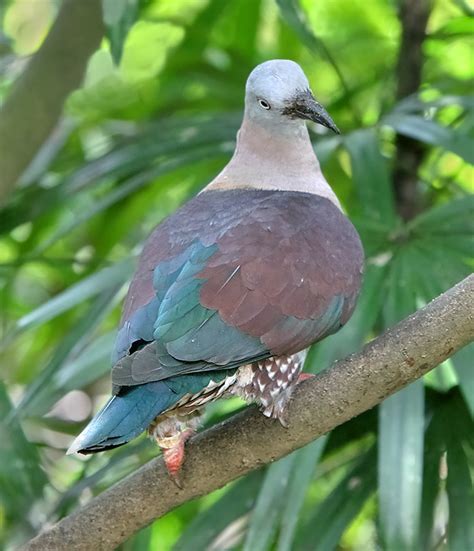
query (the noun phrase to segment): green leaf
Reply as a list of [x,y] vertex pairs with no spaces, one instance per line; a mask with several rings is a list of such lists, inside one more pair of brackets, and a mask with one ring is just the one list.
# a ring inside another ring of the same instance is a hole
[[365,269],[362,291],[352,318],[340,331],[312,347],[305,365],[310,372],[317,373],[330,366],[332,362],[358,350],[362,345],[372,334],[378,316],[385,299],[385,282],[387,271],[387,266],[379,266],[369,262]]
[[114,61],[118,64],[121,58],[125,40],[130,29],[138,16],[139,8],[139,0],[102,0],[103,13],[103,17],[107,30],[107,34],[110,44],[112,54]]
[[384,549],[396,551],[403,549],[417,549],[419,535],[422,483],[424,426],[424,389],[422,381],[417,381],[405,389],[390,397],[381,404],[379,411],[379,505],[384,544]]
[[378,222],[386,228],[392,228],[397,224],[397,219],[392,188],[387,161],[383,156],[380,150],[379,141],[374,129],[366,129],[353,132],[343,140],[351,157],[352,177],[359,199],[363,215],[371,220]]
[[458,376],[460,388],[467,405],[474,420],[474,371],[473,367],[474,349],[474,344],[471,343],[455,354],[451,359]]
[[305,16],[298,1],[299,0],[277,0],[277,4],[281,12],[281,14],[286,23],[292,28],[303,43],[311,50],[316,52],[320,52],[320,44],[305,20]]
[[126,11],[129,0],[102,0],[103,16],[104,23],[109,26],[117,24],[121,19]]
[[251,516],[243,551],[262,551],[268,548],[271,543],[275,533],[279,519],[283,509],[284,496],[288,490],[289,481],[294,463],[296,458],[295,452],[272,464],[268,469]]
[[458,385],[458,378],[452,364],[452,362],[448,359],[426,374],[423,378],[426,385],[431,387],[440,392],[446,392]]
[[294,465],[290,480],[287,494],[285,498],[285,505],[282,515],[279,538],[277,548],[278,551],[291,551],[297,525],[307,491],[315,470],[323,451],[328,437],[324,435],[295,453]]
[[178,45],[184,37],[184,29],[180,26],[163,22],[159,23],[146,21],[138,21],[133,27],[128,35],[120,66],[120,71],[124,78],[129,81],[138,81],[147,79],[156,76],[163,68],[170,50]]
[[202,160],[203,155],[209,158],[221,151],[215,146],[202,147],[196,148],[189,152],[175,154],[172,159],[163,162],[122,181],[118,186],[98,200],[85,211],[81,211],[78,215],[66,222],[63,226],[59,227],[57,232],[41,244],[40,252],[46,249],[63,237],[92,218],[102,213],[118,202],[128,197],[155,179],[168,173]]
[[18,409],[18,414],[24,416],[35,416],[45,414],[61,396],[72,390],[82,388],[95,381],[109,372],[111,367],[110,359],[113,346],[116,336],[116,330],[99,337],[88,346],[82,349],[80,356],[71,361],[63,363],[60,368],[56,370],[53,376],[49,373],[49,382],[47,382],[49,369],[45,369],[45,374],[35,380],[33,385],[39,389],[29,387]]
[[[462,16],[464,17],[459,17],[449,20],[435,32],[430,34],[430,39],[451,39],[457,37],[472,37],[474,33],[474,22],[471,10],[470,17]],[[469,9],[467,2],[464,6]]]
[[351,97],[349,87],[343,74],[331,53],[324,42],[313,33],[306,20],[305,15],[298,0],[276,0],[282,16],[285,21],[293,30],[302,42],[313,52],[324,57],[330,64],[333,68],[345,93],[347,99]]
[[28,526],[28,511],[35,501],[41,498],[47,478],[41,467],[40,459],[36,447],[27,440],[19,423],[11,414],[13,409],[4,384],[0,380],[0,417],[2,421],[0,425],[0,501],[8,520],[24,528]]
[[[419,380],[384,401],[379,407],[378,460],[379,484],[379,505],[381,526],[385,549],[394,551],[416,549],[418,544],[422,489],[424,428],[424,390],[423,381]],[[386,327],[390,327],[416,309],[416,287],[413,277],[410,249],[400,250],[392,262],[384,313]]]
[[[80,499],[81,494],[86,490],[90,489],[95,493],[119,479],[126,476],[136,470],[141,455],[143,455],[145,460],[151,459],[152,455],[143,452],[152,450],[154,455],[156,455],[156,450],[149,439],[143,438],[134,441],[125,446],[101,456],[97,455],[91,457],[88,462],[84,464],[79,476],[60,494],[52,512],[54,516],[63,516],[69,513],[72,505],[77,505]],[[76,431],[74,437],[78,434],[76,423]]]
[[[448,527],[448,547],[452,548],[449,539],[451,522],[460,536],[462,531],[462,521],[456,511],[459,507],[463,507],[463,499],[473,499],[469,495],[469,480],[464,480],[464,487],[461,492],[465,498],[456,495],[457,489],[451,491],[448,487],[448,497],[445,490],[446,450],[448,459],[448,486],[453,482],[455,487],[463,477],[462,472],[465,468],[462,457],[459,465],[459,459],[451,454],[452,465],[449,465],[450,450],[454,447],[454,455],[464,455],[463,447],[474,449],[474,425],[460,393],[455,390],[440,397],[431,395],[428,404],[428,416],[429,422],[425,437],[425,459],[423,485],[422,531],[421,545],[423,549],[431,549],[440,537],[440,528],[444,533],[446,523]],[[466,514],[465,519],[472,516],[472,512],[463,510],[461,515]],[[448,499],[455,502],[453,512],[451,505],[447,503]],[[440,503],[443,504],[440,515]],[[453,476],[450,483],[449,475]],[[435,534],[435,542],[432,541]],[[460,547],[467,549],[471,547]]]
[[216,538],[228,527],[234,522],[246,515],[253,506],[263,477],[263,471],[257,471],[247,476],[235,484],[215,503],[207,509],[199,513],[186,528],[173,548],[173,551],[195,551],[199,549],[208,549]]
[[24,331],[45,323],[62,313],[68,310],[90,298],[120,283],[124,283],[130,276],[132,272],[134,264],[131,259],[126,259],[110,267],[105,268],[83,279],[77,283],[71,286],[28,314],[19,319],[16,325],[16,331]]
[[416,216],[413,220],[408,223],[408,228],[415,231],[417,234],[440,234],[444,236],[452,232],[458,239],[460,233],[464,233],[470,238],[471,246],[473,246],[472,234],[474,233],[474,195],[467,195],[455,198],[448,202],[438,206],[433,207]]
[[471,144],[472,138],[466,132],[459,129],[443,126],[432,120],[427,120],[419,116],[413,115],[403,115],[397,114],[388,117],[383,121],[400,134],[407,136],[428,144],[441,147],[458,155],[470,164],[474,163],[474,153]]
[[[20,416],[37,415],[45,414],[59,397],[63,393],[74,388],[79,388],[101,376],[110,366],[111,341],[114,337],[110,334],[100,337],[89,346],[88,340],[89,336],[96,328],[110,309],[111,303],[120,288],[116,287],[104,293],[93,303],[85,314],[76,324],[70,332],[66,334],[58,345],[52,357],[46,366],[26,389],[15,412]],[[97,353],[97,345],[101,346]],[[99,360],[106,360],[101,364]]]
[[353,464],[345,477],[328,496],[318,506],[315,513],[310,516],[301,538],[297,542],[296,549],[303,551],[309,549],[316,551],[326,551],[336,549],[345,530],[360,511],[370,496],[376,491],[376,452],[373,446],[368,452],[361,457]]
[[439,415],[440,411],[444,414],[444,408],[435,408],[428,425],[425,434],[424,457],[422,491],[422,504],[420,518],[420,536],[419,541],[421,549],[430,549],[432,546],[432,536],[437,520],[435,518],[436,504],[439,499],[442,488],[440,476],[440,464],[445,448],[444,435],[445,429],[444,422],[440,422]]
[[[22,223],[34,220],[49,213],[63,202],[69,202],[74,194],[90,192],[92,186],[97,187],[98,182],[110,183],[111,179],[117,179],[119,188],[122,184],[126,190],[122,198],[132,191],[136,191],[153,177],[152,170],[159,173],[160,167],[173,169],[186,164],[186,160],[179,162],[185,153],[194,154],[191,162],[201,161],[218,156],[228,156],[231,152],[228,145],[233,143],[241,114],[227,113],[219,116],[195,116],[170,118],[148,125],[131,140],[121,140],[113,150],[85,164],[81,162],[72,174],[67,174],[54,188],[30,187],[16,193],[15,200],[0,208],[0,233],[7,233]],[[84,93],[84,109],[93,109],[94,98],[88,97],[88,90],[77,91],[71,95]],[[214,156],[199,146],[211,146]],[[115,84],[110,90],[117,98],[117,90]],[[109,98],[102,99],[109,108],[111,103]],[[81,213],[81,218],[87,219],[87,213]],[[200,149],[200,154],[196,157],[195,148]],[[127,90],[126,101],[130,101],[130,95]],[[160,140],[155,139],[157,135],[161,136]],[[123,181],[126,176],[131,179]],[[139,98],[142,104],[144,98]]]
[[122,548],[123,551],[144,551],[150,549],[150,545],[151,541],[153,528],[152,526],[148,526],[137,533],[124,544]]
[[447,486],[447,490],[449,502],[449,516],[448,543],[450,551],[464,551],[474,549],[474,487],[467,456],[463,448],[462,442],[456,438],[451,438],[448,443],[447,456],[448,471]]
[[54,376],[52,382],[53,388],[66,392],[78,388],[82,388],[107,373],[110,368],[110,360],[112,351],[116,338],[116,331],[115,330],[99,337],[88,346],[81,351],[79,357],[70,362],[66,363]]

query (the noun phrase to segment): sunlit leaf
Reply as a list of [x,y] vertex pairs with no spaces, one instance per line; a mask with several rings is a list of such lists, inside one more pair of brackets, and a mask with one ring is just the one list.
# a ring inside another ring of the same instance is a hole
[[344,141],[351,157],[352,177],[359,199],[362,211],[366,217],[381,223],[387,227],[393,227],[397,220],[394,200],[387,162],[380,150],[380,145],[374,129],[365,129],[351,133]]
[[244,551],[253,551],[257,549],[266,549],[270,544],[277,528],[277,524],[283,509],[284,503],[284,497],[287,492],[292,470],[295,464],[296,456],[295,452],[272,464],[268,469],[266,474],[251,515],[247,534],[244,546]]
[[247,514],[253,507],[263,475],[262,470],[249,475],[232,486],[217,502],[207,509],[197,514],[191,524],[187,527],[174,547],[174,551],[193,551],[210,547],[212,543],[222,532]]
[[413,115],[400,116],[395,116],[389,117],[384,121],[401,134],[418,140],[425,143],[441,147],[458,155],[469,163],[474,163],[474,154],[470,145],[471,138],[463,132],[455,129],[443,126],[434,121],[425,119],[421,117]]
[[288,492],[285,498],[285,504],[280,525],[280,532],[277,547],[277,551],[291,551],[298,521],[303,505],[304,499],[318,462],[320,458],[327,440],[327,436],[322,436],[302,449],[297,451],[289,485]]
[[474,349],[474,344],[471,343],[462,349],[452,357],[452,361],[459,379],[461,391],[472,416],[474,419],[474,371],[473,367]]
[[[378,444],[379,502],[380,516],[384,545],[387,550],[394,550],[416,548],[418,543],[421,502],[423,459],[424,425],[424,389],[422,381],[417,381],[408,387],[385,400],[379,407],[379,439]],[[416,309],[416,292],[411,275],[411,266],[407,254],[399,253],[398,257],[392,262],[385,306],[385,324],[389,327]],[[411,358],[406,358],[407,365]]]
[[297,543],[295,548],[302,551],[309,548],[319,551],[325,551],[329,549],[335,549],[342,535],[353,518],[357,515],[376,488],[376,477],[375,473],[376,455],[375,450],[372,448],[351,466],[347,474],[331,493],[318,506],[315,513],[310,516],[301,538]]
[[123,546],[123,551],[144,551],[151,548],[149,547],[151,540],[153,528],[149,526],[141,530],[126,542]]
[[120,61],[125,40],[128,32],[135,20],[138,14],[139,0],[102,0],[103,16],[104,22],[107,28],[107,32],[110,43],[112,54],[116,63]]
[[332,66],[335,71],[342,86],[347,95],[349,95],[349,89],[344,76],[334,58],[323,41],[314,34],[308,25],[304,13],[298,0],[276,0],[285,21],[295,32],[301,40],[308,48],[314,52],[322,55]]
[[82,280],[51,299],[39,307],[18,320],[16,327],[18,331],[23,331],[47,322],[65,311],[111,287],[125,282],[132,272],[133,267],[133,263],[129,258],[112,266],[103,269]]
[[444,236],[452,234],[459,239],[461,232],[465,234],[474,251],[474,239],[471,237],[474,232],[474,195],[467,195],[462,197],[453,199],[447,203],[437,206],[423,212],[409,222],[408,226],[418,234],[440,234]]
[[379,504],[385,547],[389,550],[416,548],[419,532],[419,520],[421,503],[423,454],[424,409],[424,390],[422,381],[418,381],[395,395],[390,397],[380,406],[379,443]]
[[447,464],[448,468],[447,489],[449,501],[449,520],[448,539],[450,551],[462,551],[474,548],[474,523],[471,521],[474,517],[474,486],[467,457],[462,444],[458,439],[450,439],[447,451]]
[[[2,459],[0,463],[0,493],[2,505],[5,509],[7,520],[24,529],[28,527],[27,513],[34,501],[41,498],[47,478],[41,467],[40,459],[36,447],[27,440],[18,421],[11,416],[12,406],[4,384],[0,381],[0,417],[3,421],[0,425],[0,453]],[[9,418],[10,422],[4,422]]]
[[[104,364],[108,366],[111,355],[111,345],[112,337],[108,334],[98,339],[91,345],[87,347],[87,339],[108,312],[111,303],[119,289],[113,288],[101,295],[59,344],[52,357],[46,366],[26,389],[22,398],[16,410],[17,415],[23,416],[30,415],[38,415],[46,413],[61,393],[76,388],[80,388],[87,383],[96,379],[105,372]],[[66,360],[75,354],[75,360]],[[101,346],[97,352],[97,342]]]

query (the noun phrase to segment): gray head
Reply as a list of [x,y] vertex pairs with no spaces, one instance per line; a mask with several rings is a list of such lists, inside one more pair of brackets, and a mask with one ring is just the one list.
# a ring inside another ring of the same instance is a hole
[[272,127],[284,123],[288,125],[296,123],[302,119],[312,120],[338,133],[340,132],[331,118],[324,108],[316,101],[310,89],[309,83],[299,64],[289,60],[270,60],[259,65],[250,73],[246,86],[245,110],[246,116],[263,126]]

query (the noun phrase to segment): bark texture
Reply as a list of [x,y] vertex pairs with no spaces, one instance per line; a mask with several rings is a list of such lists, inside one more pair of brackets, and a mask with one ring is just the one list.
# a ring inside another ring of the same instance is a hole
[[474,274],[451,289],[365,346],[361,352],[335,363],[331,368],[298,386],[289,407],[289,428],[284,430],[278,422],[264,418],[255,408],[250,408],[196,436],[187,444],[187,457],[183,472],[183,490],[178,489],[168,477],[161,457],[156,458],[125,479],[93,499],[86,505],[27,543],[24,550],[112,550],[141,528],[187,501],[206,494],[251,471],[292,452],[353,417],[373,407],[384,399],[420,377],[474,339]]
[[15,84],[0,110],[0,203],[6,198],[58,122],[65,101],[70,92],[77,88],[81,83],[89,57],[99,46],[104,33],[104,28],[102,20],[101,0],[64,0],[58,15],[46,39]]

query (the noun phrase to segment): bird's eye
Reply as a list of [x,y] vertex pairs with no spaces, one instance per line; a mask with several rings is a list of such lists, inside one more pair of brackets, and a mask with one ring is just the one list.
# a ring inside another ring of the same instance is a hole
[[265,100],[263,99],[259,99],[258,102],[260,106],[261,107],[266,110],[269,110],[271,107],[269,103]]

